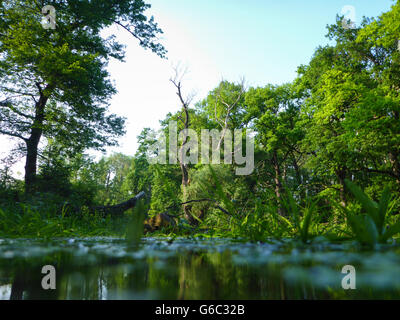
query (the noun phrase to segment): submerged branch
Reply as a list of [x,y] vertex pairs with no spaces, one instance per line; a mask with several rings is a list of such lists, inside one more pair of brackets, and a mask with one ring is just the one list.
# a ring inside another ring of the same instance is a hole
[[165,213],[172,209],[176,208],[176,207],[185,205],[193,203],[206,202],[213,202],[215,206],[215,208],[219,209],[219,210],[228,215],[231,216],[231,213],[219,206],[217,201],[213,199],[205,198],[204,199],[192,200],[182,203],[181,203],[167,207],[167,209]]

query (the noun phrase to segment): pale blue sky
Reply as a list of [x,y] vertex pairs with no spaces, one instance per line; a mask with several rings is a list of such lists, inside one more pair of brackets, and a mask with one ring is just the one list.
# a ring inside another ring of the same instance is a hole
[[[222,80],[237,81],[244,76],[248,86],[264,86],[269,83],[278,84],[292,81],[295,77],[298,65],[308,64],[317,46],[328,44],[326,25],[334,23],[336,15],[341,13],[343,7],[347,5],[355,6],[356,22],[360,22],[362,16],[375,17],[388,10],[393,2],[389,0],[219,0],[146,0],[153,6],[149,11],[164,31],[163,43],[169,52],[167,60],[162,60],[154,54],[139,47],[137,41],[121,28],[114,27],[104,33],[116,33],[121,42],[127,45],[126,63],[112,61],[109,66],[109,70],[119,92],[112,100],[111,111],[127,117],[127,135],[121,139],[121,146],[117,148],[110,148],[109,152],[122,152],[133,156],[137,148],[136,138],[143,128],[148,127],[157,128],[161,119],[169,112],[176,112],[180,106],[173,87],[169,81],[173,73],[172,66],[179,62],[188,67],[189,72],[184,83],[186,93],[197,92],[194,102],[200,100]],[[22,162],[15,171],[23,172]],[[8,148],[0,151],[0,157],[4,155]]]
[[[353,5],[356,11],[357,22],[361,20],[362,16],[376,16],[390,8],[392,0],[302,0],[151,0],[155,17],[174,21],[191,36],[193,40],[209,57],[226,79],[235,80],[238,76],[243,75],[252,83],[263,86],[267,83],[281,83],[294,80],[296,68],[301,64],[307,63],[316,47],[327,42],[325,25],[334,23],[335,17],[345,5]],[[173,34],[166,34],[167,38],[176,41]]]

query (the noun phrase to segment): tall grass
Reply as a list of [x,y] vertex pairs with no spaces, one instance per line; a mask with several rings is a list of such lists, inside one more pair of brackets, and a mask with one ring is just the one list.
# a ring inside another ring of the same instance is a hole
[[[261,242],[291,238],[306,244],[311,242],[317,237],[324,237],[328,240],[342,241],[348,239],[357,240],[360,244],[372,247],[379,243],[386,243],[400,232],[400,218],[391,214],[398,200],[394,199],[386,187],[378,203],[373,201],[353,182],[346,180],[347,187],[361,207],[354,202],[344,207],[336,203],[345,218],[340,224],[336,218],[322,222],[321,216],[327,216],[327,212],[320,210],[319,198],[297,199],[287,188],[279,201],[266,193],[264,198],[249,195],[249,207],[243,208],[232,201],[232,195],[228,194],[211,166],[209,166],[213,181],[213,197],[221,210],[211,210],[196,228],[184,228],[179,224],[181,230],[174,230],[172,236],[192,236],[196,235],[240,238],[246,241]],[[23,203],[6,202],[0,205],[0,237],[14,238],[18,237],[47,238],[59,237],[126,236],[129,244],[137,244],[143,236],[143,222],[148,211],[148,204],[140,202],[137,207],[121,217],[103,216],[99,214],[91,214],[84,206],[77,214],[67,205],[60,207],[57,201],[39,201]],[[209,186],[204,185],[203,188],[210,190]]]
[[[236,237],[243,237],[253,242],[266,241],[271,238],[278,239],[289,237],[300,239],[303,243],[308,243],[319,234],[319,216],[317,212],[317,201],[310,200],[305,207],[301,207],[295,199],[292,193],[286,189],[286,196],[281,199],[279,203],[273,201],[258,198],[254,199],[254,209],[249,211],[243,215],[226,194],[222,185],[212,167],[209,167],[216,187],[214,191],[218,202],[231,214],[230,225],[231,229],[225,234]],[[286,217],[279,214],[279,207],[282,207],[289,213]]]
[[46,211],[39,208],[33,208],[28,205],[21,203],[17,205],[0,208],[0,237],[16,238],[21,237],[43,238],[62,237],[79,237],[102,236],[119,236],[125,232],[126,218],[124,217],[119,218],[103,217],[97,214],[89,214],[89,210],[84,210],[79,214],[68,213],[66,207],[63,207],[62,211],[58,213],[51,211]]
[[[357,205],[353,204],[346,207],[340,206],[340,210],[345,213],[346,219],[341,222],[337,218],[322,222],[321,217],[330,215],[334,217],[333,211],[329,213],[321,212],[318,204],[319,198],[296,199],[290,190],[286,189],[283,197],[278,201],[268,196],[264,199],[250,197],[253,202],[253,207],[245,212],[231,201],[229,197],[211,166],[209,166],[213,179],[213,192],[217,201],[224,209],[230,213],[230,218],[224,216],[224,220],[228,222],[225,226],[229,226],[228,230],[220,228],[206,221],[213,222],[217,219],[205,219],[202,227],[211,229],[214,235],[242,238],[255,242],[289,238],[296,239],[305,244],[312,242],[316,237],[324,238],[331,241],[356,240],[363,245],[373,246],[378,243],[386,243],[396,235],[400,233],[400,219],[392,216],[391,214],[396,202],[391,195],[388,188],[384,190],[378,203],[372,200],[355,184],[347,180],[345,182],[348,189],[361,205],[363,210],[361,214],[356,212]],[[220,216],[224,214],[219,211],[212,214]]]

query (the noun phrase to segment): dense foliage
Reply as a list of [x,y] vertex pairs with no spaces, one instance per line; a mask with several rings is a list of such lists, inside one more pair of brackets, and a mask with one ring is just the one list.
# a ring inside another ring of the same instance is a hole
[[[204,129],[230,130],[244,128],[255,132],[255,168],[253,174],[241,176],[235,174],[236,164],[209,165],[205,163],[187,164],[189,179],[183,195],[180,164],[149,164],[146,157],[151,147],[154,130],[146,127],[138,138],[139,148],[134,157],[117,154],[96,161],[84,154],[84,149],[110,144],[109,134],[122,134],[122,120],[115,117],[105,118],[105,109],[97,104],[114,91],[108,80],[104,60],[111,56],[122,59],[121,46],[98,37],[98,31],[118,17],[124,17],[137,29],[142,44],[163,56],[164,50],[150,40],[159,30],[151,20],[148,24],[140,14],[147,7],[139,1],[134,1],[139,18],[125,15],[131,8],[131,1],[111,1],[119,4],[118,11],[99,16],[73,6],[65,7],[65,19],[92,21],[92,25],[73,32],[61,28],[52,35],[55,47],[50,49],[40,39],[36,45],[41,50],[21,50],[21,44],[36,38],[34,34],[45,32],[26,14],[26,24],[20,24],[22,41],[8,37],[6,42],[2,33],[11,34],[15,28],[6,27],[4,21],[22,13],[4,0],[1,5],[7,16],[0,25],[0,74],[3,92],[21,84],[17,75],[33,79],[22,88],[27,93],[0,108],[0,133],[16,135],[28,142],[36,113],[25,100],[37,90],[49,98],[40,128],[48,141],[39,164],[36,186],[39,195],[28,200],[22,182],[11,179],[5,166],[0,179],[2,197],[0,235],[19,236],[32,233],[17,227],[44,222],[47,218],[63,224],[65,219],[85,216],[85,209],[95,205],[115,205],[143,191],[148,195],[147,211],[150,216],[166,214],[176,222],[160,231],[167,235],[188,234],[240,237],[256,241],[266,241],[270,238],[295,237],[306,243],[322,236],[331,240],[354,239],[365,245],[385,243],[399,232],[400,150],[400,53],[397,46],[400,35],[400,3],[395,4],[390,11],[375,19],[365,19],[358,29],[344,29],[338,16],[336,24],[328,27],[328,36],[334,44],[318,48],[309,64],[298,67],[298,76],[292,83],[245,89],[242,83],[222,82],[201,101],[174,114],[169,114],[161,121],[162,129],[167,135],[169,120],[178,120],[178,130],[185,129],[184,116],[190,118],[189,127],[199,133]],[[88,6],[102,1],[66,1],[77,6]],[[92,120],[102,126],[105,135],[92,131]],[[37,204],[41,197],[53,205],[52,209]],[[193,216],[195,223],[190,223],[183,215],[183,208]],[[21,118],[34,119],[27,126]],[[74,130],[83,130],[83,134],[74,135]],[[55,1],[62,9],[65,1]],[[88,81],[97,85],[87,87]],[[30,70],[24,66],[34,64]],[[88,73],[96,79],[88,79]]]
[[55,29],[45,29],[41,24],[43,2],[36,0],[27,0],[23,1],[5,0],[0,3],[0,133],[20,140],[22,152],[26,155],[25,178],[25,187],[27,192],[34,192],[37,164],[40,153],[40,142],[46,139],[49,143],[54,142],[66,152],[73,155],[89,148],[101,149],[117,144],[116,138],[124,133],[124,119],[108,112],[109,101],[116,90],[110,79],[106,66],[111,58],[123,61],[124,57],[124,46],[116,41],[115,35],[105,39],[99,34],[103,29],[113,24],[120,25],[138,39],[143,47],[151,49],[163,57],[166,51],[155,39],[160,30],[152,19],[148,19],[143,13],[149,7],[142,1],[125,0],[121,1],[80,1],[75,0],[61,1],[49,1],[45,4],[55,7],[57,15],[57,25]]

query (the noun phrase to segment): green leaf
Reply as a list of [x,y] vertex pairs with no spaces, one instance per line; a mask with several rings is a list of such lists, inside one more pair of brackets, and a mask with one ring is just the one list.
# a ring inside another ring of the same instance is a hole
[[386,186],[382,194],[379,204],[379,213],[380,221],[379,225],[377,225],[379,233],[382,234],[384,231],[386,217],[388,213],[388,208],[391,198],[390,190]]
[[377,242],[378,244],[379,236],[379,235],[376,224],[375,223],[372,219],[371,217],[366,215],[365,217],[364,215],[365,231],[366,229],[365,236],[368,244],[375,245]]
[[304,219],[303,219],[301,227],[301,237],[303,242],[307,242],[309,239],[309,229],[311,224],[313,213],[314,215],[315,209],[315,204],[314,202],[311,206],[305,209]]
[[375,201],[373,201],[356,185],[350,181],[346,179],[345,178],[345,183],[348,189],[352,192],[355,197],[361,204],[364,209],[367,213],[373,220],[377,227],[378,225],[379,227],[381,221],[379,212],[378,205]]
[[391,226],[386,230],[385,231],[381,237],[381,242],[385,242],[391,238],[395,235],[399,233],[400,233],[400,221],[398,221],[398,222]]

